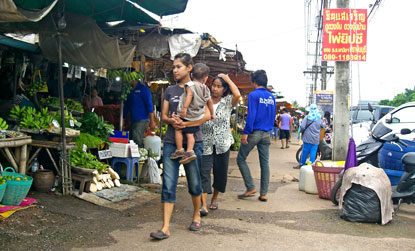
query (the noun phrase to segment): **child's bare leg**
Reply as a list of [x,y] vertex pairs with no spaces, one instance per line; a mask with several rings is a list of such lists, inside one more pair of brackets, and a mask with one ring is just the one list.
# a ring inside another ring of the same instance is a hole
[[176,150],[178,151],[180,150],[184,150],[183,147],[183,135],[182,130],[175,130],[175,134],[176,148],[177,146]]
[[186,134],[187,140],[187,152],[192,152],[195,144],[195,140],[194,135],[193,133],[188,133]]

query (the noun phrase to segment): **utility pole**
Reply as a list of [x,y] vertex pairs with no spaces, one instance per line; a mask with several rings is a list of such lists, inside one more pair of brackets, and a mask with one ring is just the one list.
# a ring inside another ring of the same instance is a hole
[[[321,70],[321,90],[326,90],[327,88],[327,61],[322,61]],[[323,0],[324,4],[324,9],[328,8],[328,0]]]
[[[348,102],[350,91],[349,81],[349,77],[350,61],[335,61],[335,80],[334,103],[333,125],[334,125],[333,132],[334,130],[333,147],[333,160],[337,161],[346,159],[349,137],[349,119]],[[349,0],[337,0],[337,8],[342,9],[349,9]]]

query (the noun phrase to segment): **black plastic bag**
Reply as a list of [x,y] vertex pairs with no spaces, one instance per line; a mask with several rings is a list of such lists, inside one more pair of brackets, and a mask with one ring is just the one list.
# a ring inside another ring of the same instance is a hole
[[344,197],[343,204],[343,209],[341,217],[345,220],[353,222],[380,223],[381,223],[381,210],[380,201],[375,191],[369,188],[356,184],[352,184],[352,186],[347,192]]

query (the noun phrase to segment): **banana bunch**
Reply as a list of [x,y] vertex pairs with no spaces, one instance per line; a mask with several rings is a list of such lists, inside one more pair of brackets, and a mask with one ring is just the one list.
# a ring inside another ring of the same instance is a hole
[[121,100],[126,100],[128,95],[131,91],[131,86],[128,84],[123,84],[121,96]]
[[6,122],[3,118],[0,117],[0,130],[7,130],[8,128],[8,126]]
[[111,70],[107,71],[107,78],[113,78],[120,77],[122,81],[123,82],[128,83],[132,82],[137,81],[140,79],[143,79],[144,75],[142,73],[133,71],[134,72],[129,72],[122,70]]
[[25,112],[26,108],[26,106],[23,106],[21,109],[20,106],[17,105],[13,107],[10,112],[10,116],[11,118],[20,119]]

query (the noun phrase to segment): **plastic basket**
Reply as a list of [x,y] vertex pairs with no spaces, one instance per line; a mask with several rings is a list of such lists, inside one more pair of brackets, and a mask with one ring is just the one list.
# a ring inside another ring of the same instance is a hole
[[2,200],[7,186],[7,180],[6,183],[5,183],[2,185],[0,185],[0,203],[1,201]]
[[[10,205],[17,206],[21,204],[21,203],[28,193],[32,184],[33,180],[33,178],[29,176],[17,173],[16,173],[12,167],[7,167],[2,174],[2,176],[6,177],[7,176],[14,176],[14,179],[19,178],[23,179],[21,180],[8,180],[5,192],[1,202],[1,204],[6,205]],[[10,172],[5,172],[8,170],[13,170]],[[23,180],[25,178],[28,180]]]
[[339,166],[334,162],[332,166],[328,166],[331,164],[327,162],[323,163],[321,162],[317,162],[313,165],[313,169],[318,191],[319,198],[324,199],[330,199],[330,197],[331,191],[335,183],[339,180],[339,176],[340,172],[345,168],[343,167]]

